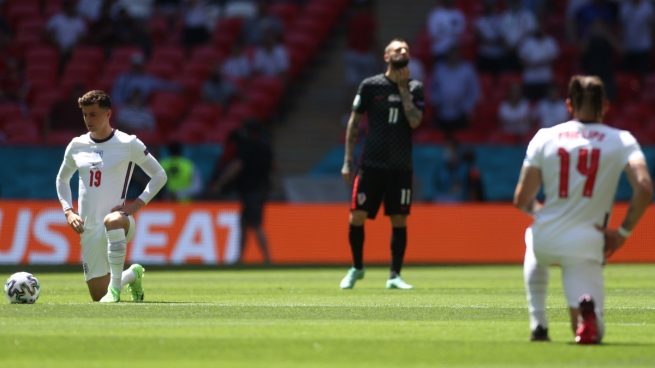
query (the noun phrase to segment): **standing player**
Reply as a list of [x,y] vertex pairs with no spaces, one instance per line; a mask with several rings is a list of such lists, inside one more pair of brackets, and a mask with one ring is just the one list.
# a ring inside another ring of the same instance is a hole
[[412,289],[412,286],[401,279],[400,274],[406,247],[407,237],[406,224],[411,205],[412,196],[412,147],[411,132],[421,124],[423,104],[423,87],[421,82],[410,79],[408,65],[410,57],[408,43],[401,39],[393,39],[385,48],[384,57],[387,67],[384,73],[367,78],[360,85],[353,103],[353,108],[347,127],[344,163],[341,172],[345,181],[350,184],[353,178],[353,153],[359,132],[359,125],[365,112],[368,116],[368,131],[359,172],[354,179],[349,227],[349,240],[354,264],[340,283],[342,289],[353,288],[357,280],[364,277],[363,261],[364,225],[366,218],[374,219],[382,201],[385,207],[385,215],[390,216],[392,228],[391,245],[391,253],[392,259],[389,279],[386,284],[386,288]]
[[[577,344],[599,344],[604,334],[603,312],[604,296],[603,264],[605,260],[621,247],[636,225],[650,203],[653,190],[645,158],[637,141],[630,133],[607,126],[601,122],[608,108],[603,82],[596,76],[575,76],[570,79],[567,106],[573,120],[552,127],[539,130],[529,144],[514,197],[514,206],[534,216],[534,221],[525,234],[526,248],[524,274],[530,318],[531,341],[548,341],[548,324],[545,312],[549,265],[561,265],[564,290],[570,311],[571,324]],[[629,209],[618,230],[606,228],[621,172],[626,174],[633,191]],[[545,197],[543,206],[534,200],[542,184]]]
[[[139,139],[111,127],[110,120],[112,111],[110,97],[102,91],[94,90],[83,95],[78,101],[88,133],[72,139],[66,149],[63,161],[56,179],[56,190],[68,223],[81,237],[83,269],[92,300],[110,303],[119,302],[122,286],[128,285],[134,301],[142,301],[144,295],[142,284],[144,268],[136,263],[123,272],[127,242],[133,238],[135,229],[134,213],[151,200],[166,183],[166,175],[164,170]],[[142,194],[134,201],[126,203],[126,194],[135,164],[140,166],[151,179]],[[79,171],[79,195],[78,204],[79,214],[73,210],[70,180],[75,171]]]

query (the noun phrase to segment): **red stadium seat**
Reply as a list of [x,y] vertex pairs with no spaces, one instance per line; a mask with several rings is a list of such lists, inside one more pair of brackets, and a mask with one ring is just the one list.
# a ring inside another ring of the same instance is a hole
[[59,61],[59,51],[54,46],[44,45],[39,45],[29,49],[25,53],[25,61],[27,66],[41,64],[39,65],[47,64],[58,65]]
[[170,64],[166,62],[161,62],[157,60],[151,59],[151,61],[146,67],[147,72],[164,79],[171,79],[175,75],[177,71],[174,65]]
[[176,93],[170,92],[155,92],[152,97],[150,106],[156,118],[159,131],[167,131],[179,123],[180,119],[186,114],[187,104],[185,97]]
[[190,58],[189,62],[199,64],[213,65],[223,59],[227,54],[228,50],[218,50],[212,46],[197,46],[192,49]]
[[191,60],[183,65],[182,75],[186,77],[190,77],[197,78],[201,80],[206,79],[208,75],[211,68],[213,67],[214,63],[210,63],[203,61],[199,61]]
[[142,54],[142,50],[140,48],[132,46],[119,46],[121,47],[116,47],[112,49],[111,55],[109,63],[114,64],[125,64],[130,65],[132,56],[136,54]]
[[40,5],[38,0],[27,0],[17,1],[9,1],[6,6],[6,18],[10,25],[15,28],[22,20],[29,19],[40,18]]
[[81,45],[75,47],[72,53],[69,63],[75,64],[80,63],[87,63],[96,66],[96,70],[100,70],[104,64],[105,60],[105,54],[103,49],[99,47],[91,46],[85,46]]
[[236,102],[231,104],[227,112],[227,120],[236,119],[242,121],[258,117],[258,113],[256,109],[252,107],[249,103],[245,102]]
[[166,46],[159,46],[154,49],[150,58],[152,63],[153,61],[159,63],[166,63],[171,65],[176,68],[178,68],[182,65],[185,60],[185,56],[184,51],[181,47],[173,45],[168,45]]
[[32,119],[21,119],[17,120],[13,120],[4,124],[3,130],[8,140],[9,144],[33,145],[40,144],[41,142],[39,130],[39,126]]
[[188,144],[193,144],[202,143],[206,141],[207,137],[207,133],[210,128],[206,125],[204,121],[198,119],[192,118],[188,118],[175,130],[174,135],[175,139]]
[[301,9],[296,4],[287,2],[277,2],[270,5],[267,10],[267,13],[275,16],[282,21],[285,29],[289,29],[293,23],[299,16]]
[[220,106],[215,104],[202,102],[198,102],[190,109],[189,114],[189,118],[195,118],[193,119],[204,121],[207,125],[211,125],[218,121],[218,119],[223,112]]
[[14,120],[18,120],[22,118],[22,113],[21,106],[17,103],[8,102],[0,103],[0,128],[6,123],[8,123]]

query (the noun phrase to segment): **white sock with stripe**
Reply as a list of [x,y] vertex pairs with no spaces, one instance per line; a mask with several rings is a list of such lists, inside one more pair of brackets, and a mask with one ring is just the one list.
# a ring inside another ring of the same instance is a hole
[[122,276],[126,254],[126,243],[127,243],[124,229],[114,229],[106,231],[106,234],[108,242],[108,256],[111,278],[110,283],[110,287],[121,290],[122,286]]

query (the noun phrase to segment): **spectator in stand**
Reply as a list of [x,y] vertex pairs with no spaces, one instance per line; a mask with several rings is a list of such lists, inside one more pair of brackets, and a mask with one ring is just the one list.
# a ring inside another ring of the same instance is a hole
[[543,14],[546,9],[546,5],[547,1],[545,0],[522,0],[522,7],[528,10],[533,13],[536,17],[538,17]]
[[29,81],[27,84],[21,70],[19,62],[15,59],[11,58],[4,59],[3,68],[4,69],[0,74],[0,102],[4,102],[6,101],[24,104],[30,89]]
[[447,135],[451,135],[454,131],[467,128],[469,121],[480,95],[480,87],[476,72],[471,63],[461,60],[458,47],[453,47],[448,53],[445,60],[436,64],[432,77],[430,88],[430,103],[433,107],[435,112],[435,125]]
[[64,131],[69,132],[71,136],[79,135],[84,133],[83,117],[77,104],[79,97],[86,92],[83,85],[75,85],[71,90],[66,98],[60,99],[53,104],[48,114],[44,120],[43,133],[45,137],[49,136],[51,132],[60,132]]
[[551,84],[549,88],[547,96],[539,101],[536,106],[534,112],[535,117],[540,128],[550,127],[569,120],[569,114],[567,110],[565,102],[561,95],[559,87],[555,84]]
[[578,39],[576,19],[576,15],[579,10],[585,5],[592,0],[568,0],[567,2],[565,16],[566,30],[566,34],[569,41],[577,41]]
[[437,0],[435,8],[430,12],[427,22],[427,29],[431,44],[431,51],[435,61],[437,61],[445,57],[449,50],[456,46],[459,46],[459,39],[466,27],[466,17],[460,10],[455,7],[454,0]]
[[549,35],[545,34],[542,25],[539,23],[533,33],[523,41],[519,49],[519,56],[523,66],[523,90],[526,97],[532,101],[538,100],[546,96],[548,89],[554,78],[552,64],[556,59],[559,53],[559,48],[555,39]]
[[483,13],[475,20],[475,29],[478,47],[477,54],[476,66],[479,71],[483,73],[489,73],[496,75],[503,71],[507,52],[503,40],[500,25],[500,17],[495,0],[483,0]]
[[87,22],[92,23],[96,22],[100,18],[102,9],[105,3],[110,3],[110,0],[78,0],[76,9],[78,14],[84,18]]
[[87,32],[86,24],[83,18],[77,14],[75,1],[71,0],[63,0],[62,5],[62,10],[56,13],[47,21],[45,29],[45,37],[59,49],[61,57],[61,66],[67,60],[76,44],[82,39]]
[[263,37],[262,44],[255,49],[253,60],[253,70],[256,74],[268,76],[272,76],[284,79],[290,66],[288,52],[285,45],[280,40],[279,36],[272,33],[266,33]]
[[181,7],[182,0],[155,0],[155,4],[154,4],[156,11],[168,17],[173,15],[178,14],[178,12]]
[[453,138],[446,141],[443,160],[442,164],[438,167],[434,177],[435,191],[433,201],[438,202],[453,202],[476,201],[484,201],[484,195],[479,169],[475,166],[475,153],[469,149],[462,149],[456,139]]
[[139,22],[147,22],[153,14],[153,10],[154,0],[116,0],[114,7],[114,12],[118,12],[120,9],[124,9],[126,11],[130,18],[137,20]]
[[506,99],[501,102],[498,112],[498,117],[501,129],[503,133],[514,136],[517,138],[522,138],[529,134],[532,128],[532,115],[529,101],[523,95],[520,84],[512,84],[509,88]]
[[203,0],[185,0],[185,1],[182,19],[183,23],[182,33],[184,46],[189,49],[195,46],[207,43],[211,37],[211,31],[213,28],[213,19],[212,14],[205,1]]
[[578,8],[573,19],[574,40],[579,40],[587,36],[587,34],[597,21],[601,21],[611,29],[616,25],[617,16],[617,10],[614,4],[608,0],[590,0]]
[[189,201],[197,196],[202,190],[202,178],[198,169],[192,161],[183,155],[183,147],[180,142],[174,141],[168,145],[168,156],[161,160],[161,165],[166,173],[168,178],[163,194],[163,198],[177,201]]
[[238,40],[233,45],[228,56],[223,62],[221,72],[224,77],[234,82],[238,82],[249,78],[253,72],[253,67],[252,62],[245,49],[243,40]]
[[144,131],[153,132],[156,130],[156,124],[154,115],[144,99],[139,89],[133,89],[128,99],[127,103],[123,105],[119,108],[115,118],[117,128],[131,134]]
[[206,102],[218,105],[225,108],[234,98],[238,97],[238,88],[229,80],[223,77],[219,63],[212,71],[207,80],[203,83],[202,90],[202,99]]
[[521,71],[521,64],[518,53],[519,47],[526,37],[534,31],[537,26],[536,18],[532,12],[522,7],[520,0],[508,0],[507,8],[500,16],[500,27],[504,44],[507,51],[506,60],[506,69],[513,71]]
[[114,34],[115,28],[115,22],[111,14],[112,2],[108,1],[104,1],[101,5],[98,16],[89,26],[89,31],[86,37],[85,42],[89,44],[99,46],[104,48],[107,55],[115,45],[117,40]]
[[369,0],[361,0],[354,3],[351,12],[348,17],[347,24],[347,34],[346,49],[344,54],[346,86],[348,90],[356,90],[360,82],[365,78],[376,73],[381,66],[376,52],[377,46],[376,36],[377,32],[377,23],[372,4]]
[[145,55],[150,55],[150,52],[152,45],[147,27],[147,21],[137,18],[133,18],[125,8],[120,7],[116,9],[116,12],[110,11],[113,28],[112,32],[116,45],[136,45],[142,48]]
[[115,102],[119,106],[127,102],[132,95],[134,90],[139,90],[141,98],[147,102],[152,92],[157,91],[170,91],[181,92],[181,86],[177,83],[161,79],[146,72],[144,67],[145,59],[142,53],[137,53],[131,56],[131,68],[126,72],[119,75],[116,80],[112,92],[112,98]]
[[251,45],[260,45],[265,34],[271,32],[279,36],[284,35],[284,25],[278,17],[268,12],[269,2],[268,0],[257,0],[255,16],[245,19],[243,27],[243,32],[246,44]]
[[619,13],[621,25],[622,44],[624,48],[623,59],[623,70],[637,74],[643,77],[652,69],[650,65],[653,41],[653,33],[655,30],[655,9],[652,1],[642,0],[627,0],[620,3]]
[[588,29],[581,41],[581,61],[582,71],[586,74],[599,76],[604,84],[607,97],[610,100],[614,100],[616,96],[616,87],[615,76],[614,55],[621,53],[621,44],[608,25],[602,19],[598,18]]
[[418,59],[414,58],[409,60],[408,67],[411,75],[413,79],[420,81],[425,84],[426,80],[426,75],[424,66],[422,61]]

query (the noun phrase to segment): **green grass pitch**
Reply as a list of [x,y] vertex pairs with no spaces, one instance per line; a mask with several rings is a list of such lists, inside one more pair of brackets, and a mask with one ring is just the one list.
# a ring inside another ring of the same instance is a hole
[[[562,293],[559,269],[552,268],[548,305],[552,343],[530,343],[521,267],[517,266],[482,266],[406,267],[404,277],[417,288],[407,291],[385,290],[386,268],[369,268],[365,278],[352,290],[340,290],[337,285],[347,268],[304,268],[181,270],[149,270],[144,280],[147,302],[104,305],[90,302],[81,272],[35,272],[42,285],[41,299],[34,305],[12,305],[0,302],[0,367],[187,367],[577,367],[655,367],[655,267],[651,265],[609,265],[606,270],[607,298],[605,344],[598,346],[578,346],[573,344]],[[124,291],[123,299],[130,300]]]

